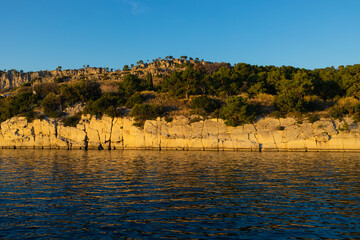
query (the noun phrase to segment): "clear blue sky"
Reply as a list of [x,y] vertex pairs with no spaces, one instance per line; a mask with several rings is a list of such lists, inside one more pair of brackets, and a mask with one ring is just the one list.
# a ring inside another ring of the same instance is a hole
[[177,57],[184,55],[212,61],[224,61],[232,64],[242,62],[259,65],[273,65],[277,66],[288,65],[311,69],[329,66],[350,65],[360,63],[360,0],[201,0],[0,0],[0,69],[14,69],[30,71],[55,69],[59,65],[66,69],[80,68],[85,65],[100,67],[122,68],[124,64],[134,64],[139,60],[149,60],[170,55]]

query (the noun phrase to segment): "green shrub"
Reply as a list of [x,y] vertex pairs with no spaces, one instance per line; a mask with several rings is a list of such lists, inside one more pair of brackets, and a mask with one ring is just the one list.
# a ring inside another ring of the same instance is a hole
[[23,87],[27,87],[31,86],[31,83],[24,83],[20,86]]
[[229,126],[236,126],[254,121],[256,118],[256,112],[254,107],[246,103],[245,99],[235,96],[231,96],[226,102],[226,104],[221,108],[220,113],[220,117],[225,120],[225,124]]
[[98,99],[94,101],[90,101],[88,102],[86,108],[85,106],[84,113],[87,114],[94,115],[98,117],[102,117],[104,115],[102,114],[107,114],[109,116],[113,117],[117,116],[117,112],[116,109],[118,106],[122,106],[124,101],[122,97],[119,94],[115,93],[106,93]]
[[69,77],[65,76],[57,76],[59,77],[55,77],[54,80],[55,83],[61,83],[66,81]]
[[217,101],[206,96],[202,96],[192,99],[190,108],[192,109],[194,114],[197,114],[203,116],[207,116],[219,108],[219,105]]
[[63,98],[64,102],[65,105],[70,106],[78,102],[86,102],[91,100],[94,101],[98,99],[102,96],[102,94],[99,83],[92,81],[84,80],[80,80],[80,81],[74,84],[68,85],[62,85],[60,88],[60,92]]
[[346,111],[344,109],[337,105],[332,106],[334,107],[329,108],[329,113],[332,118],[337,119],[341,119],[344,117],[342,116],[346,114]]
[[279,111],[287,113],[294,112],[303,112],[305,109],[305,102],[303,98],[296,93],[291,91],[287,91],[281,93],[275,97],[275,103]]
[[280,131],[281,131],[285,130],[285,126],[277,126],[277,128],[276,129]]
[[169,123],[173,121],[173,117],[167,117],[169,116],[165,117],[164,121],[165,120],[168,124]]
[[338,129],[341,131],[349,132],[350,130],[350,126],[347,122],[343,122],[345,123]]
[[34,85],[34,89],[37,95],[41,96],[43,98],[49,94],[50,93],[55,93],[55,94],[59,93],[59,86],[58,84],[53,82],[48,82],[50,83],[44,83],[36,84]]
[[24,115],[26,118],[28,122],[32,122],[35,118],[35,113],[33,109],[30,110],[24,113]]
[[317,122],[316,121],[320,120],[319,116],[316,114],[309,114],[307,119],[309,119],[307,120],[311,123]]
[[12,103],[12,98],[8,97],[6,98],[0,98],[0,122],[2,122],[14,116],[15,112],[15,110]]
[[125,104],[126,107],[129,108],[134,108],[132,107],[136,104],[139,104],[143,102],[145,99],[143,95],[139,92],[135,92],[133,95],[128,98]]
[[189,125],[190,124],[197,122],[199,122],[204,119],[200,118],[201,117],[193,117],[195,118],[191,118],[189,121]]
[[355,111],[353,115],[353,118],[354,122],[360,122],[360,104],[357,104],[355,107]]
[[63,125],[66,126],[76,127],[76,126],[78,123],[80,119],[80,117],[76,115],[74,116],[70,116],[64,119],[63,121]]
[[274,111],[270,113],[269,116],[277,119],[284,118],[285,117],[284,113],[283,113],[279,111]]
[[39,101],[40,101],[40,96],[36,94],[34,94],[30,92],[24,92],[15,96],[13,101],[12,103],[13,107],[15,110],[15,114],[24,113],[25,113],[32,110],[33,108],[37,106]]
[[142,85],[142,80],[135,75],[128,73],[124,78],[120,86],[119,90],[124,92],[123,93],[127,96],[130,96],[134,94],[135,92],[140,91],[142,90],[141,83]]
[[41,103],[41,105],[43,108],[45,114],[50,117],[55,118],[60,117],[61,113],[60,110],[62,101],[60,95],[56,95],[55,93],[51,92],[50,92]]
[[147,104],[141,103],[143,104],[135,104],[133,108],[130,113],[130,116],[134,117],[134,120],[138,123],[143,126],[146,120],[150,120],[154,119],[159,116],[163,113],[163,111],[162,107],[155,104]]

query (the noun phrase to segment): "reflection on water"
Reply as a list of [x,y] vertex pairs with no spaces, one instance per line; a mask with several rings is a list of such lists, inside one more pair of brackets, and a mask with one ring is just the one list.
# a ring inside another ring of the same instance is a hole
[[0,239],[24,239],[28,238],[45,239],[72,239],[76,238],[95,239],[133,238],[208,239],[319,239],[360,238],[360,159],[357,153],[274,153],[151,151],[122,151],[0,150]]

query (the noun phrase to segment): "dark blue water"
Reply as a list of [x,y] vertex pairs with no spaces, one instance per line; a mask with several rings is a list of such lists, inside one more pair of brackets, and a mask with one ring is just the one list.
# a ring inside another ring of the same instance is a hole
[[360,153],[251,153],[229,152],[139,151],[85,151],[31,150],[0,150],[0,239],[115,239],[119,238],[140,239],[338,239],[360,239]]

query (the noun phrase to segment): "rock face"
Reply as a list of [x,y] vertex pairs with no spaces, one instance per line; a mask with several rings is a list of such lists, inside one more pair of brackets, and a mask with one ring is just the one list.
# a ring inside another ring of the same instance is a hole
[[64,149],[130,149],[179,150],[214,150],[255,151],[360,151],[360,126],[347,118],[342,122],[323,119],[314,123],[307,122],[300,124],[290,118],[282,119],[264,118],[253,124],[247,124],[237,127],[227,127],[221,119],[212,119],[196,122],[190,124],[187,118],[181,116],[177,117],[171,122],[167,122],[160,118],[146,121],[143,129],[133,126],[134,121],[130,118],[116,118],[104,117],[100,119],[84,115],[76,127],[66,127],[54,119],[35,120],[31,123],[22,117],[15,117],[1,123],[0,136],[0,148],[41,148]]
[[[193,60],[171,59],[173,60],[161,60],[150,63],[145,63],[132,67],[130,71],[120,71],[119,69],[114,71],[104,68],[89,67],[78,69],[72,69],[62,70],[60,69],[49,71],[25,72],[11,71],[4,72],[0,70],[0,89],[9,89],[15,87],[19,87],[25,83],[31,83],[34,81],[43,82],[53,82],[62,78],[66,78],[68,80],[74,80],[85,79],[98,81],[99,80],[103,80],[120,81],[123,77],[129,73],[134,74],[141,78],[146,78],[148,74],[152,74],[153,80],[155,85],[159,84],[164,74],[168,74],[176,70],[180,70],[184,68],[181,64],[188,63],[197,63]],[[198,63],[203,64],[214,64],[212,63],[203,61]]]
[[84,69],[70,70],[65,70],[61,71],[59,70],[47,71],[29,72],[23,73],[25,72],[16,72],[12,71],[8,72],[0,72],[0,89],[9,89],[15,87],[19,87],[25,83],[30,83],[37,79],[41,79],[41,82],[53,82],[56,78],[63,77],[67,77],[73,79],[80,79],[85,76],[89,79],[97,79],[98,75],[106,73],[106,70],[102,68],[86,68]]

